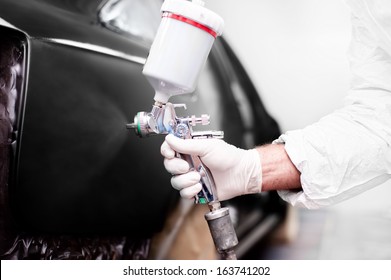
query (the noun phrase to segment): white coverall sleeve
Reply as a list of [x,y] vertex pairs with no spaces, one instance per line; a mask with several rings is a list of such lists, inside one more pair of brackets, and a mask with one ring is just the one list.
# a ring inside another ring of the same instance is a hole
[[285,200],[296,206],[311,208],[318,208],[342,201],[378,185],[391,178],[391,0],[346,0],[352,11],[352,39],[349,53],[352,75],[352,84],[344,107],[326,116],[319,121],[301,130],[288,131],[274,142],[285,143],[285,148],[291,160],[301,173],[301,179],[302,191],[297,192],[289,191],[279,191],[279,195]]

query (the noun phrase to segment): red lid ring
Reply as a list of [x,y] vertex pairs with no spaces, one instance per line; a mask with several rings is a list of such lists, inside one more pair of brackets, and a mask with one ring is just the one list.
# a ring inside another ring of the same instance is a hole
[[210,28],[195,21],[180,15],[175,14],[167,12],[166,12],[162,14],[162,17],[165,17],[173,19],[189,24],[198,28],[208,33],[214,37],[215,39],[217,36],[217,32],[216,32]]

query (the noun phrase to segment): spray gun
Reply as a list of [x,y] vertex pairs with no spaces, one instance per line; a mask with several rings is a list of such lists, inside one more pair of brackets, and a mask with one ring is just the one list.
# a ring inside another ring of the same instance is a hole
[[[177,117],[175,108],[186,108],[186,104],[173,104],[168,101],[171,96],[191,93],[195,90],[199,75],[217,36],[221,35],[224,23],[221,17],[204,7],[204,2],[200,0],[187,1],[183,0],[165,0],[161,8],[162,20],[142,72],[155,90],[154,103],[150,112],[139,112],[134,118],[134,122],[127,125],[127,129],[133,129],[139,137],[164,134],[172,134],[183,139],[212,138],[223,138],[223,131],[193,131],[193,127],[199,124],[208,125],[210,121],[209,115],[182,117]],[[215,184],[211,172],[202,162],[198,156],[178,154],[177,156],[182,158],[188,162],[192,170],[198,171],[201,176],[202,189],[195,198],[195,204],[208,204],[210,212],[204,214],[217,250],[223,259],[236,259],[234,248],[238,243],[237,237],[229,215],[229,209],[221,206],[216,195]]]

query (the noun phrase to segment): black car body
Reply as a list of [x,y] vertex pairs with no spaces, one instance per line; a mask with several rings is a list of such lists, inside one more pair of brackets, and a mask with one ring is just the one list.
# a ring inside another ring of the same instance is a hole
[[[41,0],[0,0],[1,100],[1,231],[1,255],[7,258],[148,258],[148,242],[163,226],[167,213],[178,201],[178,194],[170,186],[170,177],[164,169],[159,149],[164,137],[158,136],[140,140],[124,127],[139,110],[148,110],[152,107],[153,90],[141,73],[151,42],[142,36],[126,32],[101,19],[100,12],[106,1],[96,0],[85,1]],[[271,141],[279,135],[278,125],[266,112],[255,89],[240,63],[225,40],[219,37],[214,46],[195,94],[174,98],[172,102],[187,103],[189,114],[211,114],[211,129],[224,130],[226,142],[245,148]],[[238,235],[241,240],[266,218],[273,215],[275,223],[283,216],[284,206],[274,192],[231,200],[227,202],[238,209]],[[247,218],[252,213],[258,213],[250,225]],[[149,1],[134,1],[141,5]],[[148,25],[148,21],[140,23]]]

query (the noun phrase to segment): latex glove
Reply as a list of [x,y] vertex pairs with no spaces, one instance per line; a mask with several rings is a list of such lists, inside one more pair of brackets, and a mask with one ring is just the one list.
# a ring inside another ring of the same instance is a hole
[[161,153],[164,157],[164,165],[167,171],[174,175],[171,180],[171,183],[174,188],[180,191],[181,196],[185,198],[192,198],[201,190],[200,175],[197,171],[190,171],[189,165],[185,160],[175,157],[175,151],[184,154],[195,155],[199,156],[204,165],[208,167],[211,172],[215,182],[218,200],[223,201],[241,195],[261,192],[262,178],[261,161],[259,153],[255,149],[245,150],[238,148],[219,139],[188,139],[184,140],[172,135],[167,135],[164,142],[161,147]]

